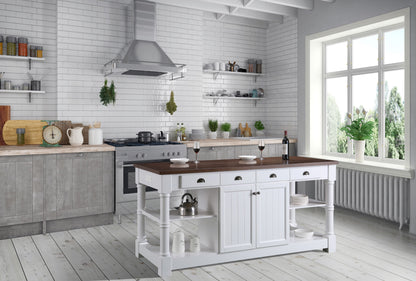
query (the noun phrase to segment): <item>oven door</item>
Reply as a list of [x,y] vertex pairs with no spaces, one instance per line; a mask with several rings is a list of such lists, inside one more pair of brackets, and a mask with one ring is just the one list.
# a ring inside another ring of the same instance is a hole
[[[135,169],[133,165],[134,164],[125,164],[127,165],[123,165],[123,194],[126,194],[137,193],[137,187],[135,183]],[[156,191],[156,189],[146,186],[146,191]]]

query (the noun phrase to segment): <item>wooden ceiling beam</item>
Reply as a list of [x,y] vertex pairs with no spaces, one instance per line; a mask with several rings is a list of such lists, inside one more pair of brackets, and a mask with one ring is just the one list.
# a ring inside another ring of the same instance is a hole
[[275,4],[296,8],[308,10],[312,10],[314,6],[313,1],[314,0],[261,0],[261,1],[270,3]]

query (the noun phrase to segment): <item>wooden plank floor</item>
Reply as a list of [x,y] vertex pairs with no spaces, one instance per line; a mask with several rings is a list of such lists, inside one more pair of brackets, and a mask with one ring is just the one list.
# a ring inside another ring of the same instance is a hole
[[[405,231],[399,231],[397,225],[375,218],[363,215],[347,210],[337,208],[335,212],[335,229],[337,236],[337,252],[330,254],[320,251],[315,251],[236,262],[174,271],[171,280],[196,280],[200,281],[223,280],[367,280],[416,280],[416,238]],[[135,215],[123,215],[122,223],[103,226],[2,240],[0,240],[0,281],[7,280],[18,281],[33,280],[161,280],[154,271],[141,260],[134,257],[135,223]],[[297,211],[297,219],[300,226],[310,228],[317,232],[323,232],[325,226],[323,220],[325,210],[318,208]],[[149,239],[158,238],[157,226],[147,221]],[[172,231],[178,227],[173,224]]]

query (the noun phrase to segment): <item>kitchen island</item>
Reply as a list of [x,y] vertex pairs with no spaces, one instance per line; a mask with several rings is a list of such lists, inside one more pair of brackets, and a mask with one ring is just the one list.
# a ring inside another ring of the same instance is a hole
[[[218,263],[311,250],[325,250],[329,252],[335,252],[333,191],[336,178],[336,161],[297,157],[293,157],[288,161],[284,161],[280,158],[271,157],[247,163],[237,159],[227,160],[202,161],[197,164],[191,162],[182,167],[165,162],[135,164],[136,172],[136,183],[138,187],[136,256],[143,255],[147,260],[158,268],[158,274],[163,277],[169,276],[172,270]],[[200,253],[191,253],[187,251],[182,254],[171,253],[170,247],[170,222],[180,222],[185,220],[194,220],[197,234],[200,239],[201,249]],[[310,239],[294,237],[290,227],[297,228],[295,209],[311,207],[323,207],[326,211],[326,233],[316,234]],[[289,205],[289,195],[295,195],[295,182],[326,179],[326,202],[311,201],[305,206]],[[169,205],[171,193],[180,190],[187,191],[198,198],[199,214],[194,216],[178,216],[176,210]],[[157,189],[160,199],[160,208],[156,211],[145,207],[145,189],[146,185]],[[152,244],[145,236],[145,217],[158,223],[160,227],[160,240]]]
[[74,146],[66,145],[58,147],[42,147],[38,145],[10,146],[0,146],[0,239],[97,225],[112,223],[114,207],[114,146],[105,145],[90,145]]

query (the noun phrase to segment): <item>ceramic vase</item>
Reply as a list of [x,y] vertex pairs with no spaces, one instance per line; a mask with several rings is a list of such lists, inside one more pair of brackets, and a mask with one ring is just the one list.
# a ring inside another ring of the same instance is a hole
[[216,139],[217,137],[217,132],[214,132],[210,131],[208,135],[209,137],[209,139]]
[[223,131],[222,134],[224,139],[229,139],[230,132],[226,131]]
[[365,144],[365,140],[354,140],[355,156],[356,162],[364,162],[364,158]]

